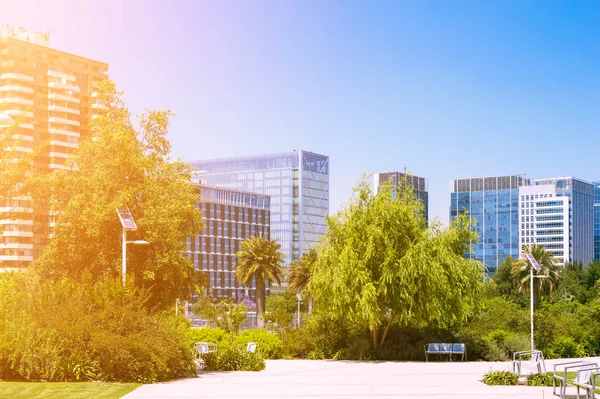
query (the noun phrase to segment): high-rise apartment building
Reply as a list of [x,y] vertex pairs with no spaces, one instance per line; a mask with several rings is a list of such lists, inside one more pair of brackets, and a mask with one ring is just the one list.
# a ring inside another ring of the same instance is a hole
[[326,224],[325,217],[329,210],[329,157],[306,151],[294,151],[287,153],[237,157],[190,162],[198,170],[198,177],[211,185],[269,195],[270,199],[270,227],[271,237],[278,240],[285,258],[286,267],[293,260],[297,259],[308,249],[313,247],[325,232]]
[[487,268],[489,275],[493,275],[498,266],[509,256],[517,259],[519,255],[519,187],[531,185],[531,180],[523,176],[518,175],[493,177],[458,179],[453,181],[451,194],[450,215],[450,220],[455,220],[459,214],[467,212],[470,219],[475,220],[476,224],[474,228],[480,238],[473,248],[473,253],[464,254],[469,258],[473,258],[483,263]]
[[600,260],[600,181],[592,183],[594,184],[594,259]]
[[427,222],[428,218],[428,192],[427,179],[406,173],[387,171],[389,172],[378,173],[374,174],[374,191],[379,193],[380,187],[384,184],[389,184],[392,190],[392,194],[395,198],[396,191],[404,188],[402,185],[406,183],[410,185],[416,198],[422,202],[424,206],[424,215]]
[[543,245],[563,266],[571,257],[570,251],[569,228],[570,223],[569,198],[565,196],[557,196],[555,184],[537,184],[532,186],[519,187],[520,209],[520,226],[519,230],[520,252],[522,254],[525,247],[535,244]]
[[[89,122],[96,110],[103,109],[102,105],[96,103],[94,89],[96,83],[107,78],[108,64],[50,48],[48,32],[40,33],[5,26],[0,28],[0,113],[10,116],[18,125],[17,136],[20,141],[18,151],[22,153],[31,152],[43,144],[41,153],[35,167],[47,170],[68,169],[67,161],[80,141],[90,135]],[[15,198],[0,205],[0,269],[28,267],[49,242],[54,224],[54,215],[25,198]],[[25,212],[29,217],[16,219],[9,217],[13,211]]]
[[216,297],[230,297],[237,298],[247,294],[254,297],[255,285],[244,287],[235,278],[235,272],[238,259],[236,255],[241,249],[241,243],[244,239],[254,236],[270,237],[270,197],[265,195],[199,184],[201,195],[201,201],[197,205],[202,211],[204,226],[202,233],[196,237],[187,237],[187,254],[193,262],[195,269],[203,272],[208,277],[210,286],[210,295]]
[[[532,197],[530,192],[529,199],[521,197],[521,207],[526,213],[520,217],[527,217],[528,207],[530,212],[530,228],[521,229],[530,235],[521,236],[521,245],[523,238],[528,238],[537,244],[542,244],[564,263],[568,262],[579,261],[585,266],[594,258],[594,184],[572,177],[557,177],[559,178],[537,179],[534,185],[544,187],[543,191],[533,193],[538,197]],[[552,194],[552,200],[538,198],[541,194]],[[533,205],[535,213],[530,209]]]

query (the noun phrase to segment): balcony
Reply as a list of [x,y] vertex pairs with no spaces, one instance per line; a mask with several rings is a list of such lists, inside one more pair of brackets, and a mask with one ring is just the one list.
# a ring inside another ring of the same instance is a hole
[[58,93],[49,93],[48,95],[48,99],[54,100],[58,100],[72,102],[76,104],[80,104],[80,99],[71,95],[66,95]]
[[32,88],[19,85],[16,85],[12,84],[14,85],[8,85],[0,86],[0,92],[10,91],[28,93],[28,94],[32,94],[34,93],[34,89]]
[[80,126],[80,122],[64,118],[56,117],[53,116],[48,118],[48,122],[51,123],[61,124],[65,124],[73,126]]
[[2,73],[4,74],[0,74],[0,80],[3,79],[18,80],[20,81],[33,82],[34,78],[31,76],[19,73]]
[[75,132],[67,130],[65,130],[58,128],[54,128],[54,127],[49,129],[49,133],[52,134],[59,134],[67,136],[79,138],[80,136],[79,132]]
[[48,70],[47,76],[51,77],[55,77],[66,81],[75,82],[75,77],[67,73],[62,72],[53,70]]
[[49,156],[55,158],[68,159],[73,155],[65,153],[61,152],[57,152],[53,151],[54,152],[49,152]]
[[[18,261],[16,262],[27,261],[32,262],[33,260],[33,256],[21,256],[13,255],[15,256],[7,255],[0,255],[0,261]],[[0,271],[20,271],[24,269],[18,268],[2,268]]]
[[109,108],[104,105],[99,103],[95,103],[91,105],[92,109],[94,109],[109,110],[107,109]]
[[5,98],[0,98],[0,104],[18,104],[28,106],[33,106],[34,104],[33,100],[26,99],[17,97],[9,97]]
[[63,106],[55,105],[51,105],[47,107],[49,111],[52,111],[69,113],[77,115],[81,115],[79,109],[71,108]]
[[25,111],[16,109],[7,109],[2,111],[7,115],[14,116],[18,118],[23,116],[29,118],[33,118],[33,112],[29,111]]
[[9,237],[33,237],[33,232],[19,231],[3,231],[2,234],[2,236]]
[[[59,146],[67,148],[76,148],[79,146],[75,143],[71,143],[58,140],[50,140],[49,144],[52,145]],[[49,154],[52,156],[52,153]]]
[[54,82],[50,82],[48,83],[48,87],[52,89],[58,89],[75,92],[79,93],[80,91],[80,87],[72,84],[60,82]]
[[[61,164],[54,164],[52,163],[47,166],[51,169],[58,169],[67,171],[71,170],[68,166]],[[52,226],[55,224],[51,223],[49,224]]]

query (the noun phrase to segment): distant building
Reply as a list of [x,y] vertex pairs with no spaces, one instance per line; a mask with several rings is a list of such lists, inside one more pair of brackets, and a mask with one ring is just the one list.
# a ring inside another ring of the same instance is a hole
[[527,189],[520,195],[521,215],[521,224],[525,223],[525,228],[521,227],[521,247],[529,243],[542,244],[556,256],[563,264],[567,262],[580,261],[585,266],[594,258],[594,184],[572,177],[557,177],[559,178],[539,179],[535,181],[536,188]]
[[[95,88],[97,83],[107,78],[108,64],[50,48],[48,31],[41,33],[4,26],[0,28],[0,113],[19,122],[16,134],[20,141],[16,152],[26,154],[45,143],[35,167],[44,170],[68,169],[67,162],[80,142],[91,135],[89,121],[105,107],[97,102]],[[15,198],[0,204],[0,236],[4,237],[0,244],[0,270],[28,267],[41,253],[52,237],[56,214],[33,203],[28,198]],[[29,216],[16,219],[10,217],[10,212],[23,212]]]
[[403,190],[402,182],[407,182],[411,186],[416,197],[418,199],[423,203],[425,220],[428,221],[428,188],[427,181],[425,178],[401,172],[385,172],[374,174],[374,192],[379,192],[381,186],[385,183],[389,184],[392,189],[392,195],[395,197],[397,190]]
[[513,175],[492,177],[458,179],[453,181],[452,186],[450,210],[450,220],[454,220],[462,213],[467,212],[470,219],[477,221],[474,230],[479,235],[479,240],[473,247],[473,253],[464,254],[468,258],[473,258],[483,263],[486,267],[490,276],[494,273],[499,265],[509,256],[519,258],[519,187],[532,185],[532,181],[524,176]]
[[238,258],[235,254],[241,250],[241,242],[248,237],[259,236],[270,237],[270,196],[199,184],[202,200],[197,206],[201,208],[204,223],[204,227],[201,234],[194,237],[187,237],[187,255],[193,262],[195,269],[201,271],[208,277],[210,286],[209,295],[220,298],[225,297],[240,298],[244,295],[249,295],[254,299],[255,287],[254,282],[248,290],[235,279],[235,272]]
[[326,216],[329,211],[329,157],[306,151],[295,151],[284,153],[195,161],[189,163],[198,169],[197,173],[199,178],[214,186],[270,195],[270,227],[271,237],[278,240],[285,258],[285,265],[298,258],[308,249],[318,243],[326,228]]
[[600,182],[594,182],[594,243],[594,259],[600,260]]

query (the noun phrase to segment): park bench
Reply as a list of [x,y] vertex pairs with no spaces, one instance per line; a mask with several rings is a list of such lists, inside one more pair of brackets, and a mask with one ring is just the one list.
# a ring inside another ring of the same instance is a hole
[[243,351],[247,351],[252,353],[256,352],[257,348],[257,343],[255,342],[246,342],[248,343],[239,344],[237,347],[238,350]]
[[195,345],[196,352],[196,356],[199,360],[202,354],[207,353],[216,352],[218,348],[216,344],[205,342],[197,342],[193,345]]
[[546,368],[544,359],[543,354],[540,350],[528,350],[524,351],[513,352],[512,371],[520,376],[523,374],[521,373],[522,367],[522,362],[530,360],[536,365],[537,371],[539,373],[546,372]]
[[[566,397],[566,388],[569,383],[577,387],[577,396],[579,399],[579,392],[580,388],[584,388],[586,391],[586,398],[589,397],[590,392],[593,399],[595,396],[595,392],[594,394],[596,377],[600,374],[600,368],[597,363],[584,360],[574,361],[554,364],[553,381],[553,394],[556,395],[557,382],[560,391],[559,396],[563,399]],[[569,371],[577,373],[575,380],[569,381],[567,379],[567,374]]]
[[466,344],[462,343],[430,343],[425,345],[425,353],[426,361],[428,361],[429,355],[435,354],[442,355],[448,355],[450,360],[452,360],[452,355],[457,354],[462,356],[460,360],[467,360]]

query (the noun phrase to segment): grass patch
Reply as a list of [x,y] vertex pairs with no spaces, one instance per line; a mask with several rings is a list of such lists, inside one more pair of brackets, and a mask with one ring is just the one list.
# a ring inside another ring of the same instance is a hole
[[0,382],[0,398],[21,399],[52,399],[56,398],[67,399],[118,399],[142,385],[135,383],[116,383],[94,382]]

